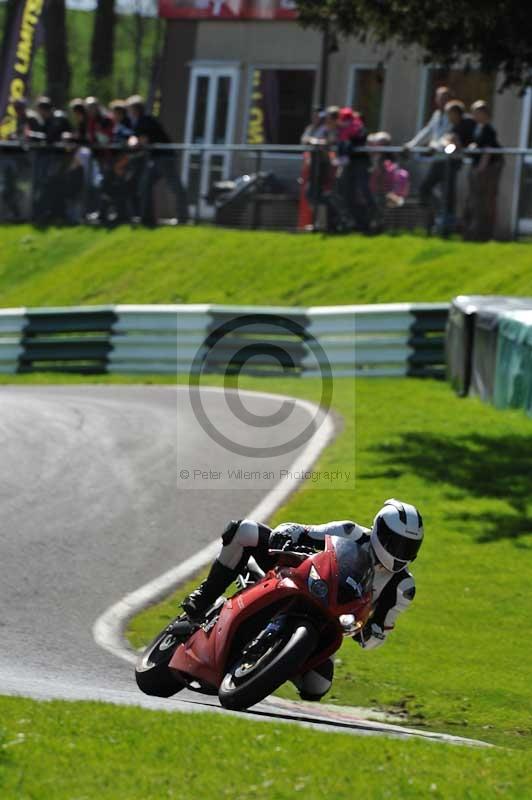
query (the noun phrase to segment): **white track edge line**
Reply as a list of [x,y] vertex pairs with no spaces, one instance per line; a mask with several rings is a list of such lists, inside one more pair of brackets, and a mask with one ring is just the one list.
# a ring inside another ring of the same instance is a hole
[[[162,599],[212,561],[219,551],[221,540],[217,539],[180,564],[125,596],[106,610],[94,623],[92,631],[95,642],[102,648],[125,661],[134,664],[138,656],[124,638],[125,627],[130,619],[146,607]],[[331,414],[324,415],[318,406],[307,401],[285,395],[245,390],[242,394],[286,400],[290,400],[313,416],[320,412],[323,416],[321,424],[301,453],[290,466],[289,472],[297,474],[309,470],[324,449],[334,436],[335,429]],[[284,501],[304,481],[292,476],[275,485],[266,495],[260,503],[245,516],[266,522]],[[202,390],[223,392],[224,388],[203,386]]]

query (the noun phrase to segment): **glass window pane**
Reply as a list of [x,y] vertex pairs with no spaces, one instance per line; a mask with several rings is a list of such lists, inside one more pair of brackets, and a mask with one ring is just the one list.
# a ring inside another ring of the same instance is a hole
[[253,75],[248,127],[248,142],[255,144],[298,144],[303,130],[308,124],[310,119],[314,89],[315,70],[265,70],[255,69]]
[[227,141],[227,129],[229,105],[230,94],[231,78],[226,76],[218,78],[215,116],[214,133],[214,144],[225,144]]
[[207,108],[209,85],[209,77],[205,76],[198,76],[196,84],[196,96],[194,114],[193,132],[192,141],[198,144],[204,143],[205,137]]
[[434,110],[434,97],[436,89],[440,86],[448,86],[451,90],[454,97],[461,100],[466,106],[466,110],[476,100],[483,99],[491,105],[495,87],[495,75],[474,70],[467,71],[455,69],[449,70],[429,67],[424,110],[424,120],[427,122]]
[[368,131],[376,131],[380,129],[380,125],[383,95],[384,79],[384,70],[379,68],[356,68],[355,71],[351,104],[353,108],[360,112],[364,119]]

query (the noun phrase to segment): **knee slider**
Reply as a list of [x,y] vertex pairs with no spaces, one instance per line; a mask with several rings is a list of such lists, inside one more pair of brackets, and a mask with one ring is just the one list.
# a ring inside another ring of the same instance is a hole
[[236,539],[242,548],[257,547],[259,540],[259,526],[254,520],[244,519],[239,522],[235,535]]

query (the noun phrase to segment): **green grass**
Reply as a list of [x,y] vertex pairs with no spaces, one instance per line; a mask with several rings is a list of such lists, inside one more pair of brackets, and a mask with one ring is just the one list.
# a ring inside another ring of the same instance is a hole
[[[519,412],[500,412],[473,399],[464,401],[455,397],[445,383],[409,380],[357,380],[356,385],[356,424],[352,417],[352,380],[335,380],[334,407],[345,415],[345,431],[321,457],[318,468],[350,469],[356,459],[356,490],[320,490],[320,484],[306,485],[275,516],[275,520],[310,522],[351,518],[368,525],[385,498],[393,495],[416,503],[424,515],[427,539],[414,570],[418,591],[413,607],[403,616],[389,642],[380,650],[364,653],[349,640],[343,646],[330,701],[406,712],[410,723],[517,747],[532,747],[530,665],[532,658],[532,642],[527,632],[532,604],[532,509],[530,493],[530,456],[532,444],[531,422]],[[174,614],[180,593],[166,604],[146,611],[133,621],[130,636],[135,647],[147,641]],[[315,399],[319,388],[314,381],[290,381],[268,382],[268,388]],[[246,380],[245,386],[260,386],[260,381]],[[295,697],[292,689],[284,688],[282,694]]]
[[[359,236],[335,237],[221,230],[210,227],[150,230],[132,230],[125,227],[112,231],[84,228],[38,230],[26,226],[0,228],[0,307],[19,306],[116,303],[161,303],[165,302],[242,304],[311,305],[411,301],[445,301],[460,293],[498,293],[532,295],[532,248],[523,243],[494,243],[480,244],[430,239],[409,235],[368,238]],[[223,253],[223,273],[220,258]]]
[[211,714],[169,714],[94,703],[37,702],[18,698],[0,698],[0,794],[3,800],[137,800],[159,797],[186,800],[237,797],[241,800],[305,797],[314,800],[340,800],[390,798],[419,798],[485,800],[493,798],[530,798],[529,754],[499,750],[483,751],[416,741],[405,742],[318,732],[290,725],[260,723]]

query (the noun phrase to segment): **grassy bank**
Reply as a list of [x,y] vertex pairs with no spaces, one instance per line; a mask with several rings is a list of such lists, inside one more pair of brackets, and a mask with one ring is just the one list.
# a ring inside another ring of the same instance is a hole
[[257,723],[214,714],[169,714],[94,703],[42,703],[16,698],[0,698],[0,794],[4,800],[35,800],[46,797],[55,800],[138,800],[156,797],[176,799],[237,797],[243,800],[266,798],[273,800],[303,796],[312,800],[350,800],[354,796],[374,800],[382,798],[433,798],[441,800],[503,798],[523,799],[530,796],[527,753],[491,750],[483,751],[416,741],[405,742],[337,734],[326,734],[290,725]]
[[531,252],[529,245],[517,243],[468,243],[430,239],[420,236],[330,237],[222,230],[208,227],[152,230],[132,230],[126,227],[111,231],[82,228],[40,231],[28,226],[0,228],[0,306],[170,302],[203,303],[306,305],[411,301],[446,301],[456,294],[475,293],[532,294]]
[[[354,491],[322,489],[319,483],[305,486],[276,515],[275,520],[317,521],[351,518],[368,524],[385,497],[395,496],[416,502],[422,511],[426,525],[426,542],[414,569],[418,590],[413,609],[403,616],[389,644],[377,651],[365,653],[348,640],[343,647],[330,700],[335,703],[378,707],[407,713],[410,723],[518,747],[532,745],[529,710],[532,697],[527,671],[532,657],[531,639],[525,635],[532,605],[531,514],[529,487],[529,459],[532,448],[531,423],[518,412],[501,413],[477,401],[457,399],[445,384],[409,380],[357,380],[356,385],[356,420],[351,419],[352,381],[336,380],[334,406],[345,415],[345,431],[320,459],[319,468],[350,469],[355,461],[356,486]],[[149,639],[175,611],[180,592],[165,605],[147,610],[132,623],[131,638],[136,647]],[[314,382],[285,380],[267,388],[316,400],[318,388]],[[260,386],[260,381],[247,380],[246,386]],[[282,694],[296,697],[287,687]]]

